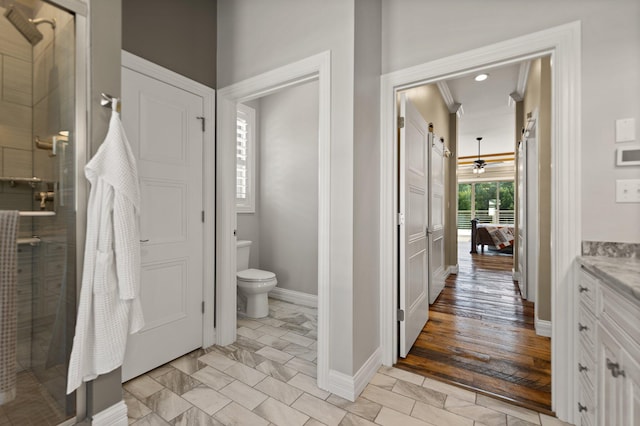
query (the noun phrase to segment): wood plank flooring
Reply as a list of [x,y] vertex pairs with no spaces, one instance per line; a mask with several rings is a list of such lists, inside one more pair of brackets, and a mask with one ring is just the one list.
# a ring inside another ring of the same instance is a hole
[[517,283],[511,279],[513,256],[489,252],[482,254],[468,254],[469,250],[468,243],[459,246],[459,272],[447,279],[445,288],[430,309],[429,320],[417,340],[406,359],[400,359],[396,367],[441,380],[542,412],[551,413],[551,343],[549,338],[537,336],[534,329],[534,304],[522,299]]

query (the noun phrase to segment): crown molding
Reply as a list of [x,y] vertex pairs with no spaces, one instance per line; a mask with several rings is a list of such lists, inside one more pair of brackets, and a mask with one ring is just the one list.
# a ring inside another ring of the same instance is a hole
[[450,113],[455,113],[459,119],[463,113],[462,104],[455,102],[446,81],[438,81],[436,84]]
[[518,78],[515,92],[510,93],[508,102],[510,106],[514,106],[516,102],[519,102],[523,100],[526,89],[529,71],[530,70],[531,62],[529,59],[520,63]]

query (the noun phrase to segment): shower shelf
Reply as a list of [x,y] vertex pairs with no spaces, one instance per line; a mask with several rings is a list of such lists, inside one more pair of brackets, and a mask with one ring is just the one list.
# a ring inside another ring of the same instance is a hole
[[31,237],[25,238],[17,238],[16,243],[17,241],[17,245],[23,245],[28,244],[31,246],[37,246],[40,244],[41,240],[39,237],[35,236]]
[[18,216],[25,217],[34,217],[51,216],[55,216],[57,212],[51,211],[20,211]]
[[34,188],[36,184],[44,182],[48,182],[40,178],[34,177],[30,178],[20,177],[0,177],[0,182],[9,182],[10,186],[13,187],[19,183],[23,183],[28,184],[33,188]]

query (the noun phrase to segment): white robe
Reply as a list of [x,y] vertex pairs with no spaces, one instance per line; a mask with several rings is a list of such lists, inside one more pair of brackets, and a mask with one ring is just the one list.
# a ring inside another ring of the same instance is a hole
[[87,231],[82,282],[75,334],[68,372],[67,393],[71,393],[80,386],[81,382],[95,379],[99,375],[107,373],[122,365],[128,334],[138,331],[144,326],[142,310],[138,296],[140,268],[140,238],[137,218],[139,213],[140,199],[136,162],[114,106],[107,136],[95,155],[85,167],[85,174],[91,185],[87,216]]

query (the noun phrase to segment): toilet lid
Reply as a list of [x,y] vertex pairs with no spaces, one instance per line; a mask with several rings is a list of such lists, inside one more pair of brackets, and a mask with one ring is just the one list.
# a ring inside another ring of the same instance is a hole
[[257,269],[246,269],[248,270],[238,271],[237,274],[237,278],[247,281],[264,281],[271,280],[275,278],[275,274],[273,272],[265,271]]

